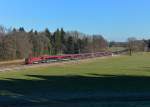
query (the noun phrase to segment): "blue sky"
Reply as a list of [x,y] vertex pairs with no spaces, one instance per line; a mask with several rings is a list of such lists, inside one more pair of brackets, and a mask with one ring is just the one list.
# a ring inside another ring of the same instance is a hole
[[150,0],[0,0],[0,24],[5,26],[8,27],[18,27],[22,26],[28,30],[32,28],[35,29],[39,30],[43,30],[47,27],[52,31],[53,31],[57,28],[61,28],[62,27],[66,30],[76,30],[89,34],[100,34],[104,35],[105,38],[109,40],[124,41],[129,37],[135,37],[139,39],[146,38],[150,38]]

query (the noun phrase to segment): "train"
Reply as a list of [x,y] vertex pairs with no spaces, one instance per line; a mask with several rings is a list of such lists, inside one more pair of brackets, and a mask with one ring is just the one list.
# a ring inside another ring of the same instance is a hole
[[77,60],[90,58],[99,57],[108,56],[112,56],[112,52],[110,51],[104,51],[102,52],[89,53],[75,54],[71,54],[57,55],[45,55],[38,57],[30,57],[25,59],[25,64],[32,64],[47,63],[62,62],[62,61]]

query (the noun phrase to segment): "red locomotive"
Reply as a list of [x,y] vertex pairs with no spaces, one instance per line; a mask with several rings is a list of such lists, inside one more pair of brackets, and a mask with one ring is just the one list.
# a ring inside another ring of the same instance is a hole
[[79,59],[83,59],[96,57],[111,56],[112,54],[112,52],[108,51],[106,52],[101,52],[91,53],[77,54],[73,54],[59,55],[52,56],[46,55],[38,57],[30,57],[26,59],[25,60],[26,65],[27,64],[31,64],[46,63],[50,63],[54,62],[65,61]]

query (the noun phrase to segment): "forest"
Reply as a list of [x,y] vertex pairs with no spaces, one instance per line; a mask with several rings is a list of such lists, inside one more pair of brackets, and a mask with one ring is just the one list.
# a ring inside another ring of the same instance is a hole
[[8,29],[3,26],[0,26],[0,60],[6,60],[19,59],[26,58],[30,56],[35,57],[43,55],[51,55],[70,54],[75,54],[82,53],[95,52],[102,51],[108,49],[108,42],[103,36],[99,34],[95,34],[91,35],[86,34],[76,31],[66,31],[62,28],[60,29],[56,29],[56,31],[52,32],[47,28],[45,30],[41,31],[39,31],[31,29],[30,31],[26,31],[23,27],[17,28],[12,28]]

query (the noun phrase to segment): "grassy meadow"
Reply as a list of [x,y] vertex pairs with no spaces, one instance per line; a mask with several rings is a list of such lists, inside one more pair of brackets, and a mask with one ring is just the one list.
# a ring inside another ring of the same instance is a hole
[[[69,64],[57,66],[42,67],[30,69],[22,70],[23,71],[1,72],[0,75],[0,104],[3,105],[9,104],[16,107],[24,106],[22,107],[31,105],[37,107],[41,105],[43,107],[47,107],[47,105],[56,106],[61,106],[68,107],[72,106],[79,107],[77,106],[94,107],[100,105],[104,107],[121,106],[121,107],[129,105],[134,105],[138,104],[138,107],[147,107],[150,105],[150,101],[143,102],[141,101],[137,103],[137,101],[131,98],[133,97],[144,96],[146,99],[150,94],[150,53],[138,53],[131,56],[121,56],[105,58],[98,58],[95,60],[83,63],[77,62],[74,64]],[[122,98],[124,95],[125,99]],[[131,99],[132,101],[128,101]],[[126,102],[125,104],[124,99]]]

